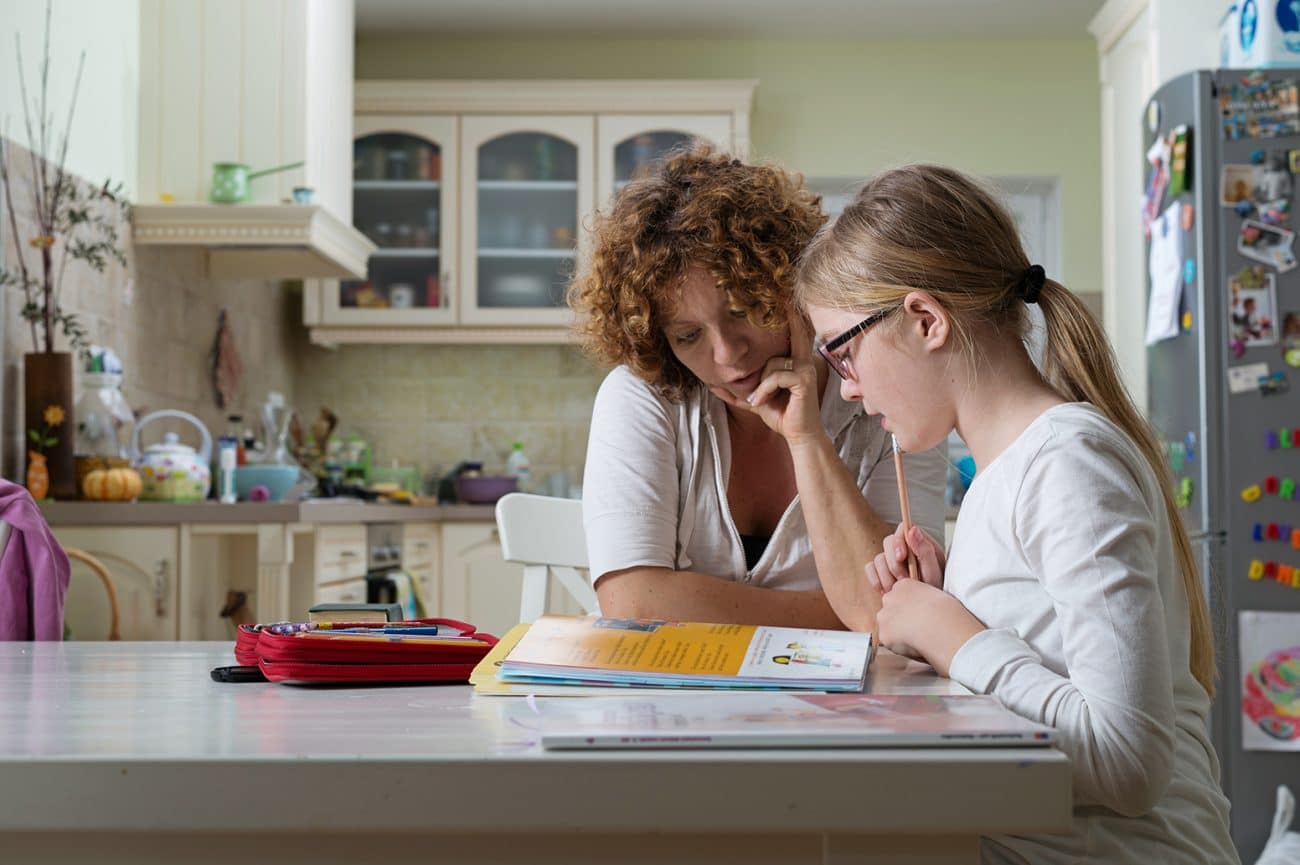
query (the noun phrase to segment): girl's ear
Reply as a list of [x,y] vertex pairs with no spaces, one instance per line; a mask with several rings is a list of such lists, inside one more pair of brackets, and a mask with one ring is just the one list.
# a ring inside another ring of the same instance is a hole
[[903,306],[909,322],[909,329],[920,341],[921,347],[926,351],[938,351],[946,345],[952,334],[952,322],[950,314],[931,294],[925,291],[918,290],[909,293],[904,299]]

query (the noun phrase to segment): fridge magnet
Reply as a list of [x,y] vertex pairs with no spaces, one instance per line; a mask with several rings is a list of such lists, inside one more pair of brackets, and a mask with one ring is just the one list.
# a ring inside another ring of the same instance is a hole
[[1190,188],[1188,166],[1188,144],[1190,134],[1187,125],[1180,125],[1170,132],[1168,138],[1170,161],[1168,194],[1175,197]]
[[1255,200],[1260,203],[1289,197],[1294,186],[1286,152],[1277,151],[1270,154],[1266,162],[1259,170],[1256,176]]
[[1281,225],[1289,219],[1290,205],[1290,200],[1285,198],[1260,204],[1257,219],[1263,223],[1273,225]]
[[1289,367],[1300,367],[1300,313],[1288,312],[1283,316],[1281,346],[1283,360]]
[[1153,99],[1148,104],[1146,112],[1146,119],[1149,132],[1155,133],[1159,128],[1161,112],[1159,103]]
[[1300,150],[1290,150],[1288,153],[1289,168],[1293,174],[1300,173]]
[[[1289,382],[1285,373],[1281,371],[1276,371],[1267,376],[1261,377],[1258,381],[1258,387],[1262,395],[1267,396],[1271,396],[1285,393],[1289,391]],[[1269,490],[1270,493],[1276,493],[1276,490]]]
[[1252,392],[1257,389],[1259,380],[1268,376],[1269,372],[1267,363],[1253,363],[1227,368],[1229,388],[1231,393],[1236,394]]
[[1189,203],[1185,203],[1182,207],[1181,214],[1181,226],[1184,231],[1191,231],[1194,225],[1195,215],[1195,209],[1193,204]]
[[[1232,338],[1241,341],[1246,348],[1277,343],[1275,275],[1258,268],[1245,268],[1229,280],[1229,306]],[[1267,367],[1261,375],[1268,376]]]
[[1265,159],[1265,151],[1261,148],[1255,148],[1250,155],[1250,161],[1252,164],[1259,165],[1264,163]]
[[1189,258],[1184,261],[1183,275],[1184,283],[1189,285],[1195,282],[1196,268],[1196,264],[1194,259]]
[[1242,746],[1243,750],[1300,751],[1300,617],[1300,613],[1264,611],[1243,611],[1238,615],[1240,661]]
[[1237,250],[1244,257],[1276,267],[1279,273],[1286,272],[1296,267],[1296,258],[1292,248],[1295,236],[1292,231],[1260,222],[1251,218],[1243,221],[1237,240]]
[[1181,325],[1183,332],[1191,332],[1193,324],[1193,319],[1191,311],[1185,311],[1182,314]]
[[1257,166],[1242,164],[1224,164],[1221,169],[1220,188],[1220,202],[1222,206],[1231,207],[1236,207],[1242,202],[1248,202],[1253,203],[1256,184],[1256,177],[1260,170]]
[[1219,104],[1222,131],[1225,138],[1230,139],[1288,136],[1300,133],[1300,93],[1294,79],[1269,80],[1259,73],[1251,73],[1231,85],[1220,89]]

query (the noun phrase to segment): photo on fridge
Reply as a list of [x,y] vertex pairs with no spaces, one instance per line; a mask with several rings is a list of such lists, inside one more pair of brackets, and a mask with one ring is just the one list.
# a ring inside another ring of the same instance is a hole
[[1237,251],[1244,257],[1276,267],[1279,273],[1289,271],[1297,265],[1293,245],[1295,236],[1294,232],[1251,219],[1243,221],[1237,240]]
[[1258,266],[1244,268],[1229,280],[1229,306],[1232,338],[1247,346],[1271,345],[1278,341],[1276,328],[1277,310],[1275,275]]

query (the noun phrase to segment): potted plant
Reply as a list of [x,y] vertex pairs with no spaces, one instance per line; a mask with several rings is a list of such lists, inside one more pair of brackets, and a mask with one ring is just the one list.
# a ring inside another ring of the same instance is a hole
[[[34,350],[24,356],[24,422],[28,485],[34,497],[74,498],[77,492],[73,464],[75,419],[73,413],[72,352],[85,352],[89,336],[75,314],[60,304],[60,289],[66,266],[87,265],[101,274],[111,262],[126,267],[125,253],[119,245],[119,225],[125,225],[130,214],[119,185],[89,186],[64,169],[69,135],[86,54],[81,53],[62,137],[55,142],[54,114],[48,103],[50,6],[47,1],[43,57],[39,69],[39,100],[29,100],[20,39],[16,39],[19,91],[22,99],[30,162],[30,177],[17,177],[22,168],[10,142],[0,139],[0,184],[4,188],[6,219],[15,256],[0,267],[0,286],[13,286],[23,293],[22,316],[30,328]],[[24,181],[19,189],[30,194],[30,208],[19,212],[15,206],[15,180]],[[19,226],[30,226],[25,234]]]

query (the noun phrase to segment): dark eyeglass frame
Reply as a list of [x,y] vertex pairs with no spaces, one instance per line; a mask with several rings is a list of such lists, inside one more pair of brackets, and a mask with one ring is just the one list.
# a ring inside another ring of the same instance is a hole
[[856,380],[849,357],[835,355],[835,351],[866,331],[893,311],[892,308],[877,311],[854,326],[828,341],[815,340],[813,348],[827,363],[830,368],[843,380]]

